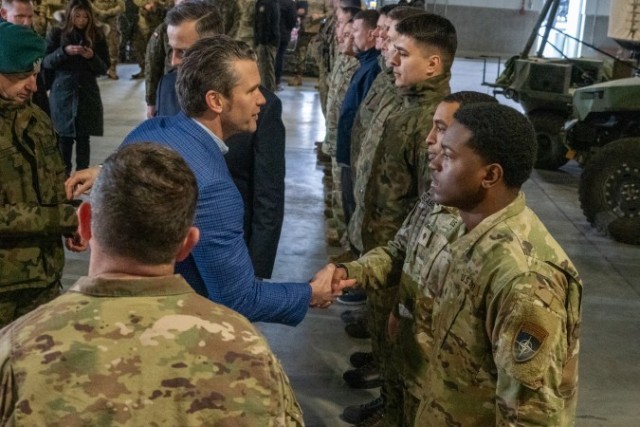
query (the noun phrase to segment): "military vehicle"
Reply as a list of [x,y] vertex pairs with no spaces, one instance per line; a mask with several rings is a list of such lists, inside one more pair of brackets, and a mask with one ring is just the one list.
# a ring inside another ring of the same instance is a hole
[[[590,44],[575,38],[553,27],[559,8],[566,3],[562,0],[546,0],[543,6],[539,17],[522,52],[507,61],[504,72],[499,76],[495,83],[483,83],[494,88],[494,94],[501,95],[520,103],[536,130],[538,143],[538,155],[535,168],[554,170],[568,162],[566,147],[561,132],[565,122],[571,117],[573,94],[577,89],[612,79],[631,76],[632,72],[628,62],[619,59]],[[599,52],[615,64],[611,68],[603,59],[569,58],[548,41],[551,31],[557,32],[568,38],[581,43]],[[546,46],[550,46],[561,54],[562,58],[544,58],[543,53]],[[540,35],[541,41],[534,57],[530,56],[533,45]],[[544,32],[539,33],[544,26]]]

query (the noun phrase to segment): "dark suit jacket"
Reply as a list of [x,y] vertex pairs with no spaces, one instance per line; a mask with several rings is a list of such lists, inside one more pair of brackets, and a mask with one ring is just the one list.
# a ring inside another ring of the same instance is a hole
[[[257,131],[253,134],[239,134],[231,137],[225,142],[229,147],[229,152],[224,156],[234,181],[243,198],[245,210],[244,221],[244,234],[257,278],[271,278],[281,230],[284,212],[285,142],[285,129],[281,118],[282,104],[278,97],[262,86],[261,90],[267,101],[261,109],[257,125]],[[172,71],[163,76],[159,85],[156,106],[158,116],[174,115],[180,112],[175,87],[178,72]]]
[[183,157],[196,177],[199,193],[194,224],[200,231],[200,240],[186,259],[176,264],[176,269],[199,294],[239,312],[251,321],[276,322],[294,326],[305,317],[311,297],[311,289],[308,283],[278,283],[256,280],[243,235],[242,225],[243,217],[243,202],[232,180],[220,149],[210,134],[182,112],[175,116],[153,118],[142,123],[126,137],[122,146],[137,142],[150,141],[171,147]]
[[226,142],[230,151],[224,156],[235,183],[243,198],[245,207],[244,226],[245,237],[257,277],[270,278],[273,270],[284,214],[285,144],[285,129],[281,118],[282,104],[278,97],[262,86],[262,93],[268,101],[261,109],[256,132],[252,134],[240,134],[230,137]]

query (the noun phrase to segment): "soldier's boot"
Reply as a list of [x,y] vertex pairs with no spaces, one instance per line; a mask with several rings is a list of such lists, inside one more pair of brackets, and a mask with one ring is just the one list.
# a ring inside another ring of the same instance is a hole
[[343,412],[341,418],[345,421],[351,424],[359,424],[369,419],[379,411],[384,408],[384,402],[381,396],[375,399],[362,405],[354,405],[346,407]]
[[350,387],[356,389],[368,389],[380,387],[382,385],[382,381],[378,364],[374,360],[366,365],[359,368],[345,371],[343,375],[343,378]]
[[383,409],[380,409],[368,418],[360,423],[356,424],[356,427],[386,427],[387,425],[384,418],[385,413]]
[[298,75],[295,75],[289,80],[288,85],[291,86],[302,86],[302,79],[301,75],[297,74]]
[[145,72],[146,71],[142,70],[137,73],[132,75],[131,78],[132,80],[141,79],[145,77]]
[[111,65],[107,72],[107,74],[108,78],[114,80],[118,80],[119,78],[116,72],[116,68],[115,65]]

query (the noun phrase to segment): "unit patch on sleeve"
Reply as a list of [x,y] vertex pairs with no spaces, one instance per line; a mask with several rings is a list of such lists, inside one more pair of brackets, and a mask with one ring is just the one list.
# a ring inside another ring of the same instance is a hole
[[539,351],[549,333],[542,326],[529,322],[523,322],[519,329],[519,330],[515,337],[512,351],[515,361],[519,363],[525,362],[531,360]]

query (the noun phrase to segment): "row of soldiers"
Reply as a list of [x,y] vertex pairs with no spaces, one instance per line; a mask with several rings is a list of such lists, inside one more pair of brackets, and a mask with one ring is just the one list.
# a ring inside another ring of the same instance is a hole
[[[427,281],[441,287],[456,266],[447,256],[447,243],[436,241],[435,224],[430,222],[435,202],[429,191],[440,143],[457,110],[471,104],[496,105],[497,101],[489,95],[475,92],[450,93],[451,69],[457,47],[456,29],[446,18],[425,12],[424,7],[387,5],[380,9],[376,26],[369,24],[358,0],[334,1],[334,12],[321,32],[329,49],[327,61],[319,60],[320,78],[318,86],[326,123],[325,140],[318,144],[319,161],[326,163],[327,242],[344,249],[343,253],[330,259],[337,266],[333,283],[347,283],[341,290],[360,283],[367,300],[363,317],[344,312],[342,318],[349,323],[346,330],[352,337],[371,337],[372,353],[356,352],[349,357],[354,369],[344,372],[343,379],[353,388],[381,388],[381,396],[368,403],[346,407],[341,418],[360,427],[418,425],[428,419],[436,425],[482,425],[483,410],[501,426],[500,416],[519,421],[541,416],[533,402],[512,400],[522,392],[513,390],[494,390],[485,394],[479,385],[462,379],[476,371],[481,374],[488,354],[466,347],[484,340],[470,324],[490,314],[463,307],[457,321],[467,329],[450,333],[464,351],[436,348],[429,334],[446,333],[435,320],[434,300],[465,297],[441,288],[442,294],[430,294]],[[546,373],[561,370],[567,389],[566,400],[553,408],[558,413],[545,425],[566,425],[574,412],[576,376],[577,334],[571,336],[578,324],[580,287],[574,268],[568,263],[554,267],[563,272],[565,307],[557,310],[566,313],[568,338],[563,351],[570,363],[554,366]],[[540,323],[530,330],[527,322],[513,327],[512,353],[499,363],[518,365],[508,374],[530,389],[539,369],[538,363],[527,364],[537,355],[552,323]],[[371,50],[380,50],[379,72],[372,83],[361,77]],[[442,359],[442,370],[460,377],[444,377],[444,384],[426,383],[424,374],[439,370]],[[566,257],[554,242],[549,264]],[[354,304],[358,295],[342,295],[337,301]],[[441,306],[442,316],[456,315],[455,307]],[[351,111],[354,93],[361,95],[354,118]],[[515,317],[526,317],[533,313],[514,309]],[[439,225],[449,230],[460,225],[460,221]],[[515,261],[497,258],[489,261],[505,265]],[[486,278],[471,276],[462,279],[474,283]],[[550,398],[546,390],[537,388],[535,392]],[[492,400],[498,408],[494,413],[487,402]],[[366,330],[358,333],[358,319]],[[459,403],[454,397],[469,393]],[[437,358],[426,360],[425,354],[435,354]],[[452,235],[447,237],[454,242],[461,235]],[[535,296],[532,305],[543,305]],[[472,199],[458,203],[477,203]],[[496,316],[508,316],[508,310]],[[505,169],[519,167],[505,164]]]

